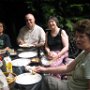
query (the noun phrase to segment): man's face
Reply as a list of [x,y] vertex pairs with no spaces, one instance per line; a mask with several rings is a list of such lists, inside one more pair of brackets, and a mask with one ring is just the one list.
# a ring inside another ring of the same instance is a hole
[[33,29],[33,28],[35,24],[35,20],[34,16],[33,16],[30,14],[29,14],[25,16],[26,24],[28,27],[28,28]]

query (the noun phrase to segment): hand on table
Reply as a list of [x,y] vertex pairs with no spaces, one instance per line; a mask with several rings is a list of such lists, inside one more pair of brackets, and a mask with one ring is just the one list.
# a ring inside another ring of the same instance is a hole
[[33,69],[33,70],[38,73],[41,73],[46,71],[46,68],[41,66],[38,66]]
[[28,71],[34,75],[36,72],[34,70],[35,66],[30,67],[32,66],[25,66],[25,70]]
[[51,50],[48,54],[48,59],[55,60],[59,59],[58,58],[58,54],[52,51]]

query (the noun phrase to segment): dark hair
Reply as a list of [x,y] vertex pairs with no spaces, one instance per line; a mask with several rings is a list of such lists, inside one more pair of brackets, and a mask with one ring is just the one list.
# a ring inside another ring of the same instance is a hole
[[6,28],[4,23],[5,22],[1,21],[0,22],[3,26],[3,30],[4,32]]
[[84,34],[85,33],[90,39],[90,19],[82,19],[84,20],[80,20],[77,22],[76,23],[74,26],[75,31],[79,32],[80,33]]
[[1,24],[4,25],[4,22],[0,21]]
[[49,21],[50,20],[54,20],[56,22],[57,26],[59,26],[59,22],[57,17],[54,16],[50,16],[48,20]]

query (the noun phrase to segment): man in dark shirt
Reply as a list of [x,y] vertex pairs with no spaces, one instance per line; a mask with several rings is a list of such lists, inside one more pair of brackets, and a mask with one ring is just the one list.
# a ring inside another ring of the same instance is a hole
[[0,22],[0,49],[2,49],[9,50],[7,49],[11,48],[11,44],[10,39],[8,35],[3,33],[4,29],[3,24],[4,23]]

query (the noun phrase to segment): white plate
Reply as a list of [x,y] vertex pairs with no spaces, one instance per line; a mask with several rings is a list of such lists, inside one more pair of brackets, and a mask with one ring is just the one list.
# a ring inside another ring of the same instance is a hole
[[17,55],[17,53],[10,53],[11,56],[13,56]]
[[28,65],[31,61],[30,59],[19,58],[14,60],[13,59],[12,64],[14,66],[24,66]]
[[30,52],[23,52],[17,55],[20,57],[25,58],[29,58],[37,56],[37,52],[33,51],[28,51]]
[[21,47],[33,47],[35,45],[31,44],[29,45],[27,44],[18,45]]
[[45,58],[42,58],[41,61],[42,65],[47,66],[49,66],[51,62]]
[[29,65],[25,66],[25,70],[29,71],[34,69],[36,67],[34,66],[27,66]]
[[32,75],[31,73],[25,73],[21,74],[17,76],[16,77],[16,82],[17,84],[26,85],[34,84],[40,81],[41,81],[42,77],[41,75],[36,73],[37,74]]

